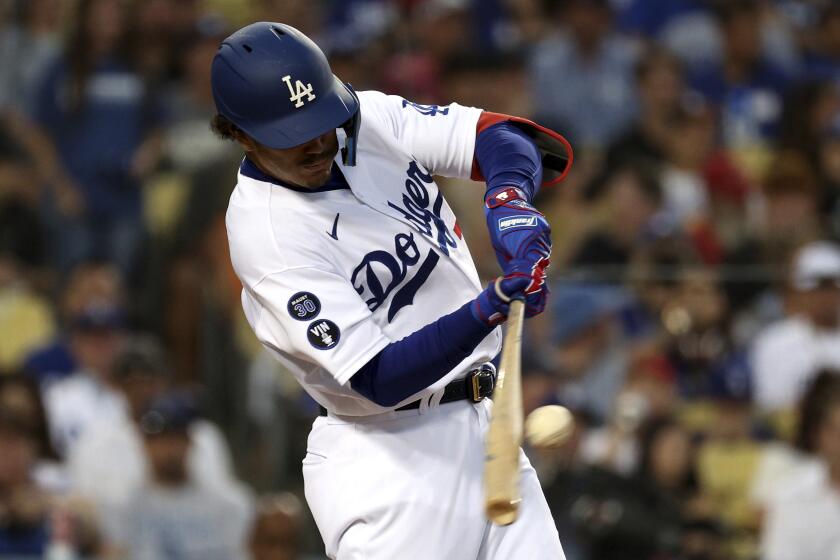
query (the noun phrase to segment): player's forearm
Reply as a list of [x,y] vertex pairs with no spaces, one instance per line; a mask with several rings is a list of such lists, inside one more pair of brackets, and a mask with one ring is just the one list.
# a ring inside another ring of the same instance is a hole
[[525,133],[512,123],[505,121],[493,125],[479,133],[476,138],[475,157],[482,174],[486,181],[488,193],[504,187],[517,187],[526,192],[530,201],[538,190],[542,177],[541,156],[535,144]]
[[356,373],[351,379],[351,387],[380,406],[393,406],[437,381],[458,365],[463,360],[472,353],[475,348],[494,328],[473,316],[470,302],[457,310],[418,330],[406,337],[387,346]]

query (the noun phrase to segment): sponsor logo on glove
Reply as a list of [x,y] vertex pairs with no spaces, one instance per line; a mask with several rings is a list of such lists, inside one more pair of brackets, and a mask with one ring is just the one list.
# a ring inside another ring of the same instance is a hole
[[525,227],[535,227],[537,224],[537,216],[514,216],[512,217],[506,217],[498,220],[498,226],[500,231],[504,231],[509,229]]

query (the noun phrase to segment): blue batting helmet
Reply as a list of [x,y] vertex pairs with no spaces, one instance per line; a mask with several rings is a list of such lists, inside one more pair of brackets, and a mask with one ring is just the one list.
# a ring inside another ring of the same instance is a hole
[[289,148],[302,144],[336,128],[345,127],[348,133],[348,152],[354,151],[352,144],[358,125],[359,102],[353,90],[333,75],[325,55],[315,43],[295,28],[280,23],[258,22],[247,26],[235,32],[223,41],[212,63],[212,90],[217,111],[232,122],[257,142],[271,148]]

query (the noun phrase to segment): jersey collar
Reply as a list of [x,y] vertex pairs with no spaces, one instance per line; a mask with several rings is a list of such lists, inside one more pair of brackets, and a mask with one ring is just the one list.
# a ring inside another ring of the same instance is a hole
[[325,185],[314,189],[310,189],[291,185],[264,173],[246,156],[240,166],[240,173],[245,176],[259,181],[266,182],[301,193],[314,193],[345,189],[350,189],[349,185],[338,165],[334,162],[332,166],[330,178]]

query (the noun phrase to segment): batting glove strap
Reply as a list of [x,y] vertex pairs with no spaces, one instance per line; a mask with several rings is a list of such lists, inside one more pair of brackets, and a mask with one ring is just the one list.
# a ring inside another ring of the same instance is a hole
[[[523,205],[531,208],[527,195],[520,189],[516,187],[505,187],[488,193],[485,199],[486,208],[492,209],[509,204],[513,205],[514,207]],[[519,201],[519,204],[515,204],[515,201]]]

